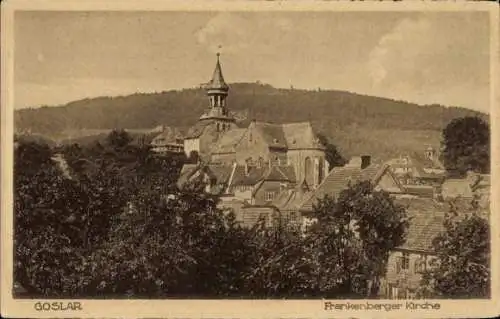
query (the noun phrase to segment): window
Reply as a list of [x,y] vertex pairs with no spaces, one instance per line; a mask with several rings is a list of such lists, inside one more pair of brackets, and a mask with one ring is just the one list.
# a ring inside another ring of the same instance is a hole
[[423,257],[419,258],[415,261],[414,269],[415,267],[415,273],[423,273],[426,269],[426,262],[425,258],[421,258]]
[[401,268],[406,270],[409,269],[409,254],[407,253],[403,253],[403,254],[401,258]]
[[306,157],[304,166],[305,174],[305,179],[308,186],[312,186],[313,184],[313,168],[312,161],[310,157]]
[[265,192],[265,201],[270,201],[274,200],[275,193],[273,192]]
[[409,254],[407,253],[403,253],[402,256],[398,257],[396,261],[396,273],[400,273],[402,270],[406,270],[409,269]]

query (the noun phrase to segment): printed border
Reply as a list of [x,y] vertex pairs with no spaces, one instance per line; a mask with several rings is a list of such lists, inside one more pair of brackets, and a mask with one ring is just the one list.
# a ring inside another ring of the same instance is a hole
[[[499,291],[499,230],[497,221],[499,208],[494,195],[500,193],[500,183],[493,183],[491,187],[492,197],[491,203],[492,265],[492,300],[430,300],[420,301],[439,305],[439,309],[413,310],[406,307],[406,300],[216,300],[41,300],[12,299],[12,287],[13,251],[12,247],[13,229],[12,205],[13,201],[12,171],[13,159],[13,67],[14,47],[13,27],[14,12],[22,10],[93,11],[297,11],[433,11],[441,12],[480,11],[490,12],[490,43],[491,47],[490,84],[492,143],[491,153],[493,181],[500,171],[500,143],[498,77],[499,71],[499,13],[496,3],[474,2],[398,2],[346,2],[290,1],[279,2],[259,1],[139,1],[79,1],[45,0],[41,1],[25,0],[2,2],[1,33],[2,53],[1,96],[2,100],[1,115],[1,178],[2,182],[1,205],[1,253],[1,315],[7,317],[30,318],[62,318],[75,317],[84,318],[107,317],[171,317],[194,318],[204,317],[215,318],[265,318],[342,317],[397,318],[401,316],[427,318],[489,317],[500,314]],[[335,311],[337,304],[350,304],[349,310]],[[364,310],[354,305],[368,305],[363,308],[375,307],[380,309]],[[401,304],[396,310],[388,306]],[[68,302],[73,302],[72,306],[68,306]]]

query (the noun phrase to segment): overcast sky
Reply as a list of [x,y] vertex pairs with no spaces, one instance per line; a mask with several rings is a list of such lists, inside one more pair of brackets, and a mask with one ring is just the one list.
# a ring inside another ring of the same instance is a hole
[[36,12],[17,12],[15,18],[15,104],[17,108],[42,105],[55,105],[86,97],[124,95],[136,92],[151,92],[193,87],[209,80],[214,67],[215,53],[221,44],[221,61],[225,78],[229,82],[254,82],[258,80],[279,87],[336,89],[409,101],[424,104],[436,103],[466,107],[487,112],[489,108],[489,21],[486,13],[336,12],[266,12]]

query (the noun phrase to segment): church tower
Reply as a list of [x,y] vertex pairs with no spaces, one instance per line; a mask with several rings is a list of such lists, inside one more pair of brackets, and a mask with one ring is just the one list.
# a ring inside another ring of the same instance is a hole
[[209,104],[205,113],[200,116],[200,121],[212,121],[217,127],[217,131],[221,132],[229,130],[233,125],[235,121],[233,117],[229,113],[226,100],[228,95],[229,88],[224,79],[220,62],[220,54],[217,52],[217,59],[215,69],[213,73],[212,78],[208,84],[206,85],[207,95],[209,99]]

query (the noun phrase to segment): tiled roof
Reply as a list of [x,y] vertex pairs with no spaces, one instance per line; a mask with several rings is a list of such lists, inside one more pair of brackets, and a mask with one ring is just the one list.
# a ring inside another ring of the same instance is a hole
[[396,199],[395,202],[402,205],[407,208],[408,216],[411,218],[409,224],[406,241],[400,248],[421,251],[432,251],[432,241],[440,232],[444,230],[443,222],[445,216],[444,212],[448,209],[446,204],[437,202],[431,199],[425,198],[407,198],[405,199]]
[[282,181],[286,180],[291,182],[295,182],[295,172],[292,166],[271,166],[273,167],[269,168],[264,178],[266,180],[273,180]]
[[310,193],[305,182],[299,183],[296,187],[292,189],[288,189],[280,193],[277,198],[273,201],[272,205],[274,205],[278,210],[283,211],[298,211],[302,203],[306,197]]
[[271,147],[287,148],[287,145],[283,129],[281,124],[268,123],[264,122],[255,122],[255,127],[261,134],[267,144]]
[[454,198],[458,197],[467,198],[472,198],[472,191],[470,181],[466,179],[446,179],[442,185],[442,194],[444,198]]
[[322,198],[326,195],[333,196],[338,196],[342,190],[346,189],[349,185],[349,183],[353,184],[362,181],[371,181],[373,182],[379,178],[384,172],[388,171],[388,165],[373,164],[362,170],[360,167],[343,166],[345,167],[334,167],[319,186],[316,190],[315,189],[304,202],[301,207],[300,211],[311,211],[318,200]]
[[212,177],[216,179],[218,185],[219,184],[227,184],[229,180],[233,167],[228,165],[213,165],[209,164],[207,167],[207,173]]
[[212,153],[230,153],[235,152],[235,148],[243,136],[247,129],[243,128],[237,128],[228,131],[222,136],[212,150]]
[[215,187],[217,188],[218,185],[223,185],[228,183],[232,170],[232,166],[224,165],[217,165],[211,164],[205,165],[189,164],[185,164],[182,168],[179,178],[177,182],[178,187],[182,187],[185,183],[189,181],[193,175],[200,171],[204,171],[211,178],[215,180]]
[[185,137],[185,138],[189,139],[196,138],[200,137],[203,133],[204,131],[211,123],[210,121],[198,121],[196,124],[189,128],[189,129]]
[[159,145],[163,145],[169,143],[176,143],[177,138],[178,139],[182,139],[183,137],[181,133],[178,129],[165,126],[164,128],[163,126],[163,131],[157,135],[152,139],[151,144],[154,146]]
[[336,196],[343,190],[347,188],[350,182],[356,182],[361,175],[361,169],[357,167],[335,167],[325,178],[315,191],[305,200],[301,207],[301,211],[308,211],[312,210],[318,199],[322,199],[325,195]]
[[254,185],[261,181],[266,180],[288,181],[295,182],[295,173],[292,166],[265,166],[261,167],[253,166],[249,166],[248,175],[245,172],[245,165],[238,165],[235,169],[232,181],[231,186]]
[[324,146],[319,142],[310,122],[300,122],[296,123],[286,123],[282,125],[283,132],[286,139],[287,145],[289,149],[312,148],[324,148]]
[[324,147],[319,141],[311,126],[310,122],[304,122],[292,123],[278,124],[262,122],[254,122],[255,129],[259,131],[267,144],[271,147],[275,147],[291,149],[315,148],[318,149],[324,149]]
[[268,167],[257,167],[253,166],[249,167],[248,174],[249,175],[245,174],[245,167],[242,165],[238,165],[235,170],[233,177],[232,184],[231,186],[248,185],[254,185],[262,179],[267,171]]
[[240,211],[240,215],[238,219],[239,219],[243,226],[252,227],[258,222],[260,218],[264,218],[267,226],[271,226],[272,222],[273,222],[273,218],[277,212],[276,208],[272,206],[261,206],[250,205],[246,206],[243,206]]

